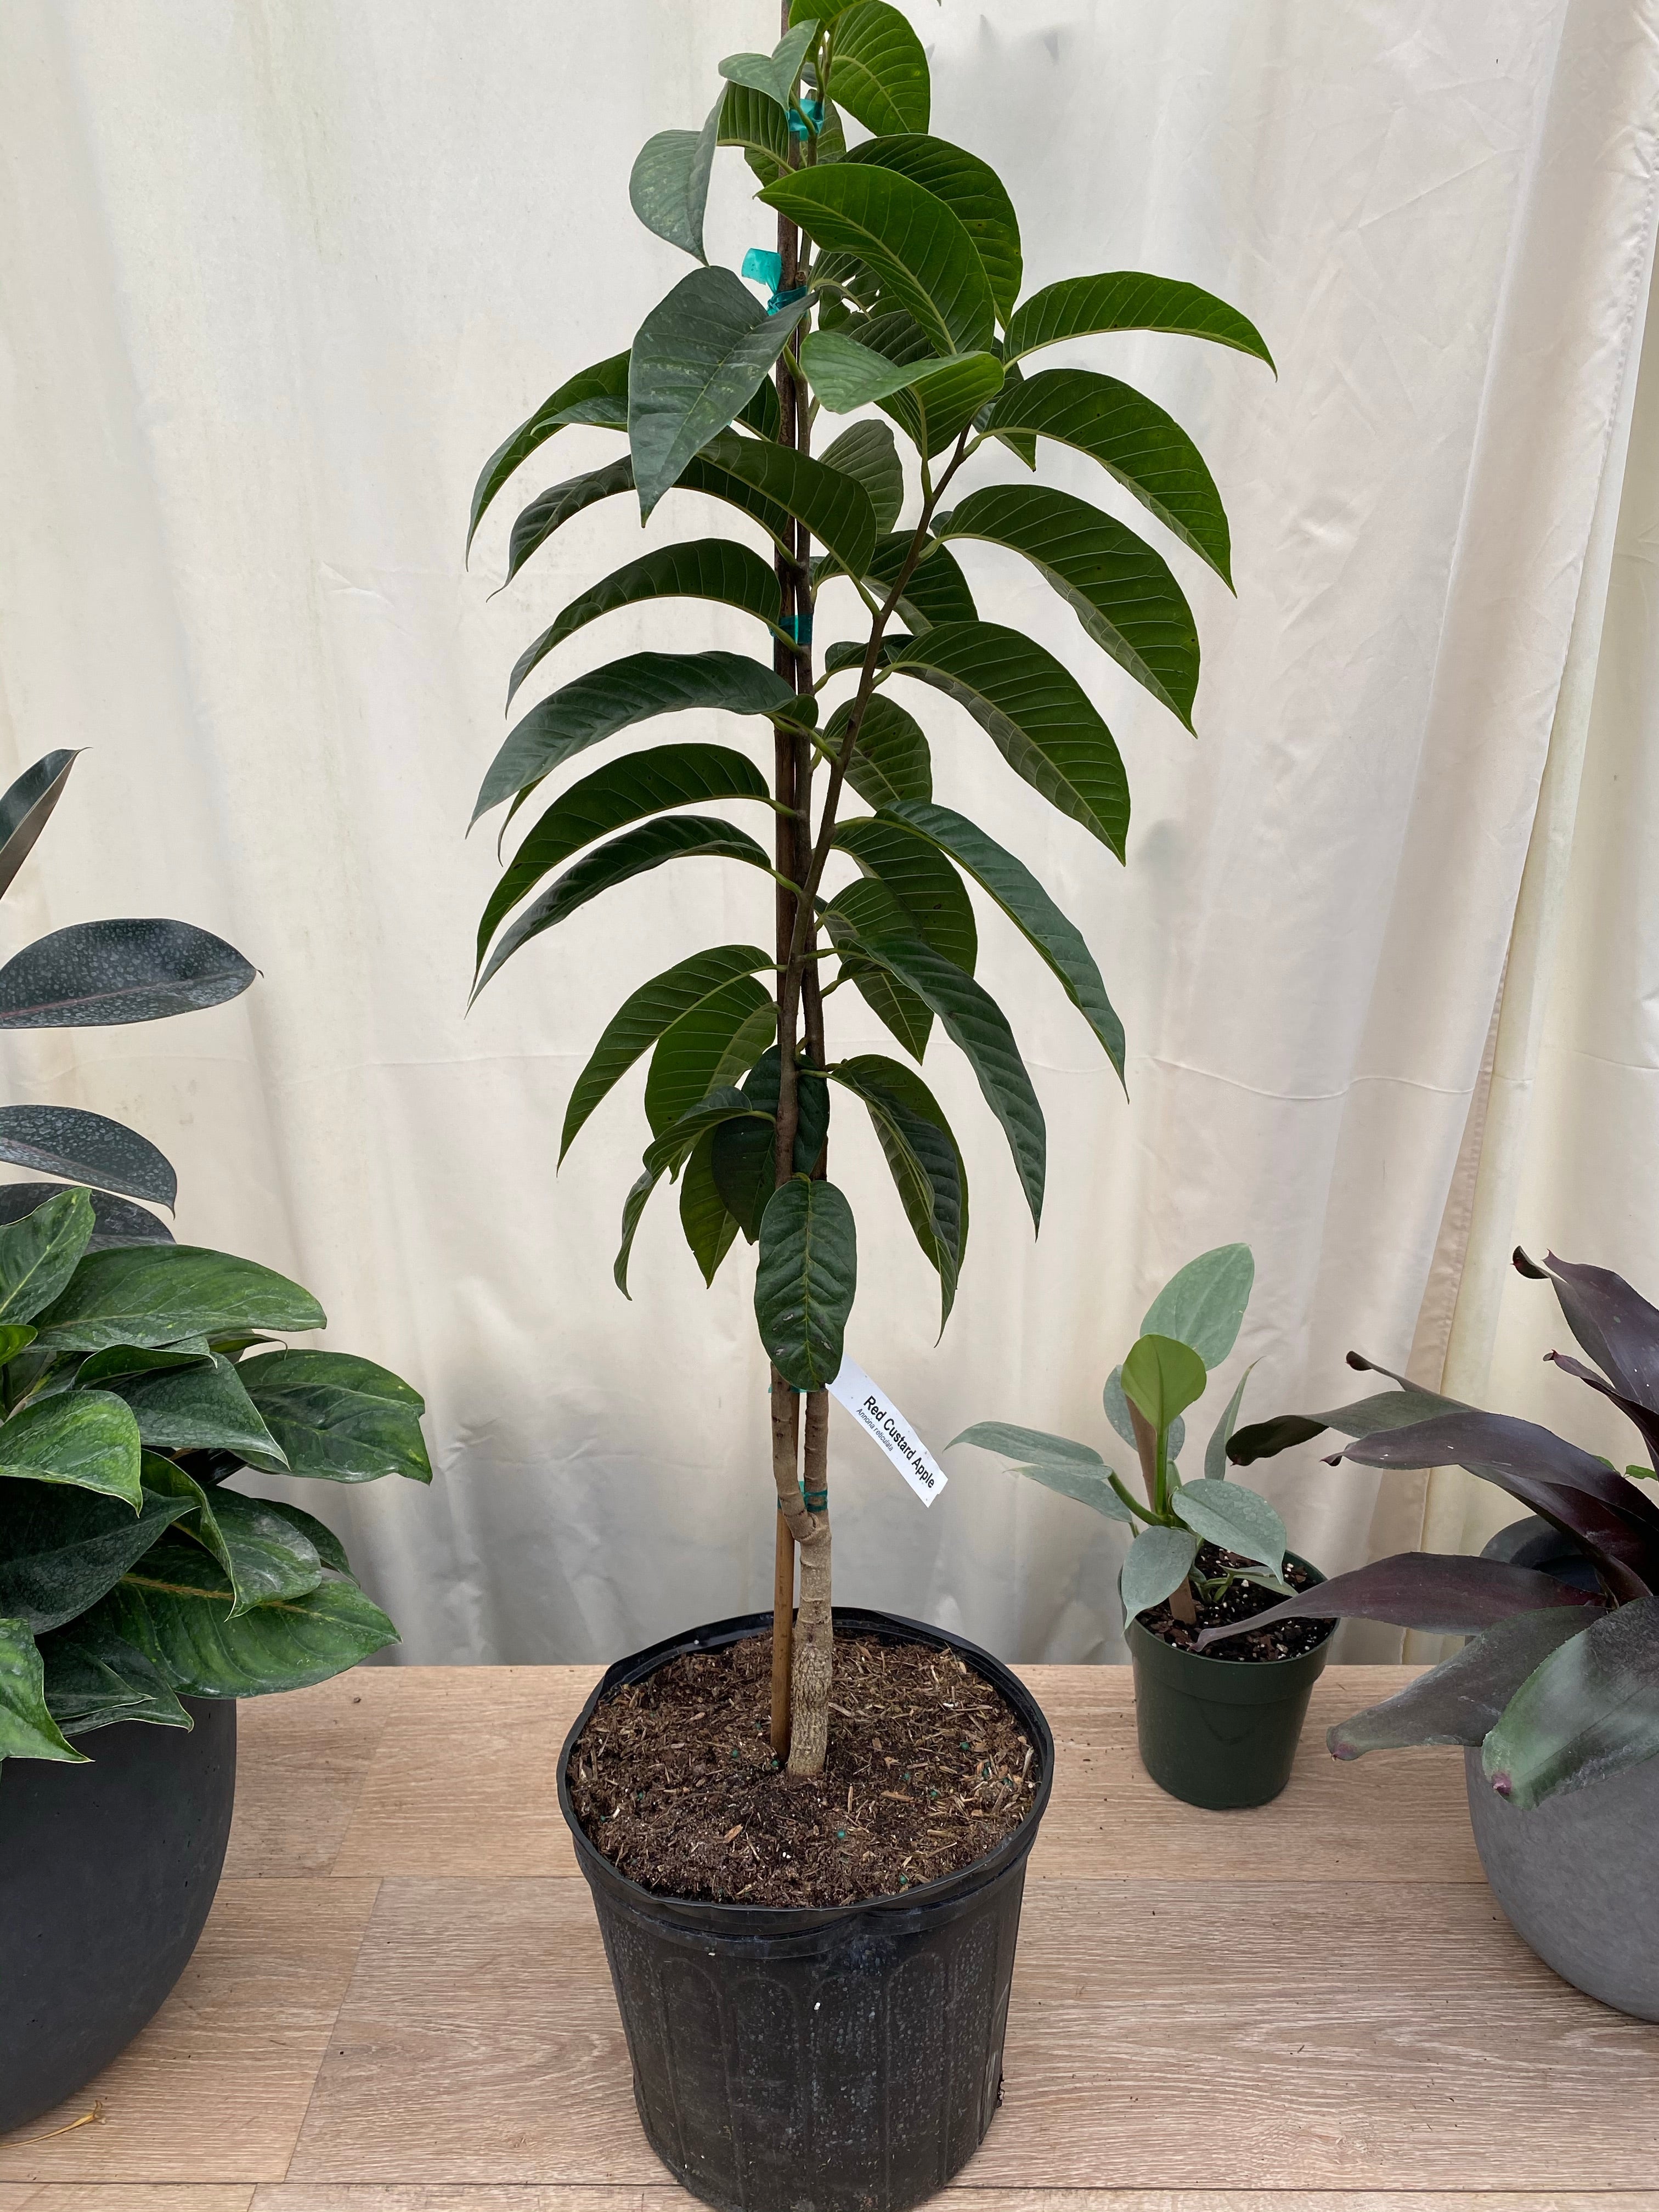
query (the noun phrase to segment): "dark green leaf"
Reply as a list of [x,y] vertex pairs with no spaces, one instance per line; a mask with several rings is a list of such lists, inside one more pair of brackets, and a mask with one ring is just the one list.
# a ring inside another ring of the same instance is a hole
[[1085,1504],[1109,1519],[1133,1523],[1133,1516],[1109,1484],[1110,1468],[1091,1448],[1046,1432],[1004,1423],[987,1422],[973,1425],[952,1440],[953,1445],[965,1443],[998,1454],[1012,1461],[1014,1469],[1059,1493]]
[[733,978],[772,967],[771,957],[753,946],[729,945],[699,953],[652,979],[631,994],[611,1020],[572,1091],[563,1123],[559,1157],[561,1162],[581,1126],[618,1079],[672,1023],[725,987]]
[[1132,1544],[1121,1571],[1121,1594],[1127,1622],[1168,1598],[1187,1578],[1198,1551],[1199,1539],[1190,1529],[1156,1526],[1142,1528]]
[[860,574],[872,555],[877,534],[876,520],[868,493],[858,476],[789,448],[728,433],[714,440],[689,464],[679,479],[680,487],[719,496],[751,514],[776,538],[780,529],[776,515],[793,516],[852,573]]
[[70,925],[34,941],[0,969],[0,1030],[124,1024],[158,1019],[220,1005],[248,988],[257,971],[225,941],[191,925],[165,920],[114,920]]
[[77,1109],[41,1105],[0,1106],[0,1159],[40,1172],[71,1179],[171,1207],[176,1199],[176,1176],[169,1163],[150,1141],[117,1121]]
[[734,418],[772,368],[788,338],[810,309],[810,300],[798,300],[771,315],[731,270],[719,266],[692,270],[647,317],[633,343],[629,386],[629,434],[642,520],[647,516],[702,447]]
[[726,1089],[713,1092],[646,1147],[642,1173],[629,1190],[624,1202],[620,1243],[612,1275],[623,1294],[628,1296],[627,1277],[632,1244],[647,1202],[664,1174],[678,1170],[705,1133],[716,1132],[726,1121],[754,1115],[756,1109],[740,1090]]
[[1521,1613],[1499,1621],[1394,1696],[1336,1724],[1328,1733],[1328,1746],[1335,1758],[1350,1760],[1373,1750],[1433,1744],[1480,1745],[1525,1679],[1561,1644],[1584,1632],[1584,1616],[1575,1608],[1557,1607],[1534,1613]]
[[629,356],[625,351],[580,373],[562,386],[498,447],[483,466],[473,494],[467,538],[467,552],[483,516],[495,495],[525,459],[562,428],[577,422],[623,429],[627,427]]
[[[916,397],[924,408],[929,396],[938,395],[941,408],[957,405],[967,395],[976,394],[964,421],[1000,388],[1003,378],[1000,363],[989,352],[955,355],[942,362],[933,356],[907,362],[895,362],[836,329],[817,332],[802,342],[800,362],[823,405],[832,413],[849,413],[911,386],[926,386]],[[950,441],[946,436],[929,444],[922,437],[915,441],[930,456]]]
[[[167,1226],[145,1208],[95,1189],[88,1192],[94,1209],[94,1231],[86,1249],[94,1253],[116,1245],[139,1243],[170,1243],[174,1240]],[[27,1182],[0,1185],[0,1221],[18,1221],[60,1193],[64,1186],[58,1183]]]
[[1650,1759],[1659,1753],[1659,1598],[1649,1595],[1614,1609],[1549,1655],[1523,1682],[1485,1741],[1481,1766],[1492,1786],[1517,1808],[1528,1809],[1563,1790],[1582,1788]]
[[75,750],[56,750],[40,758],[13,783],[0,799],[0,896],[9,888],[57,805],[78,751]]
[[790,143],[787,115],[768,94],[738,83],[729,83],[721,102],[717,137],[720,145],[740,147],[763,183],[788,167]]
[[960,703],[985,729],[1011,767],[1060,811],[1083,824],[1122,860],[1130,813],[1127,776],[1113,736],[1076,680],[1057,659],[1018,632],[990,623],[941,624],[896,647],[890,659],[895,672],[928,683]]
[[966,1170],[949,1123],[927,1085],[911,1070],[879,1055],[860,1055],[830,1070],[831,1079],[854,1092],[865,1103],[906,1213],[921,1249],[941,1279],[941,1334],[954,1300],[967,1240],[969,1212]]
[[895,172],[851,161],[791,172],[765,188],[759,197],[825,248],[854,253],[880,278],[884,294],[910,314],[941,356],[988,352],[994,334],[994,306],[988,280],[974,242],[956,215],[933,194]]
[[645,1090],[645,1111],[653,1134],[660,1135],[714,1088],[727,1088],[748,1070],[727,1071],[726,1064],[734,1040],[753,1019],[775,1034],[775,1016],[770,994],[750,975],[734,977],[683,1015],[661,1035],[653,1051]]
[[145,1245],[112,1249],[84,1257],[65,1291],[40,1318],[40,1342],[52,1349],[97,1351],[121,1344],[149,1347],[237,1328],[310,1331],[327,1325],[323,1310],[307,1291],[270,1270],[233,1255],[183,1245]]
[[1191,1348],[1208,1370],[1215,1370],[1233,1349],[1254,1285],[1254,1259],[1249,1245],[1235,1243],[1209,1250],[1180,1269],[1152,1301],[1141,1322],[1143,1334],[1174,1339]]
[[137,1516],[125,1501],[82,1491],[50,1489],[30,1483],[0,1484],[0,1613],[23,1618],[36,1632],[44,1633],[76,1619],[98,1601],[191,1505],[186,1498],[145,1491]]
[[313,1515],[284,1501],[262,1500],[267,1510],[280,1516],[309,1539],[323,1565],[332,1571],[349,1575],[351,1569],[343,1546],[328,1526]]
[[266,1353],[245,1362],[238,1370],[250,1398],[285,1454],[293,1474],[356,1483],[393,1474],[429,1483],[432,1471],[420,1425],[425,1405],[422,1395],[394,1373],[364,1358],[327,1351],[298,1350]]
[[884,534],[893,529],[903,504],[903,475],[891,432],[886,424],[870,420],[854,423],[840,434],[821,457],[827,466],[860,483],[871,501],[877,532]]
[[[714,1131],[710,1152],[711,1170],[717,1190],[749,1242],[757,1241],[761,1219],[775,1185],[775,1122],[780,1095],[780,1056],[775,1042],[759,1057],[741,1085],[742,1096],[764,1119],[726,1120]],[[798,1125],[792,1164],[798,1174],[811,1175],[823,1151],[830,1120],[829,1091],[823,1075],[803,1066],[797,1074]]]
[[942,538],[976,538],[1025,555],[1072,607],[1087,633],[1189,728],[1200,666],[1199,640],[1190,608],[1167,563],[1123,525],[1068,493],[1036,485],[991,485],[972,494],[948,514],[935,518],[934,529]]
[[222,1487],[205,1489],[172,1461],[148,1454],[144,1462],[146,1488],[184,1499],[187,1508],[179,1522],[179,1533],[190,1534],[209,1552],[230,1579],[234,1595],[234,1616],[274,1600],[302,1596],[320,1586],[324,1573],[319,1553],[308,1537],[262,1502]]
[[863,875],[881,882],[903,910],[909,927],[949,961],[971,976],[977,957],[977,937],[971,902],[956,870],[936,846],[913,835],[909,830],[877,818],[863,817],[843,821],[835,832],[835,846],[852,856]]
[[834,16],[836,29],[827,92],[868,129],[875,133],[926,132],[930,117],[930,79],[926,53],[916,33],[898,9],[882,0],[860,0],[851,7],[820,9],[820,16]]
[[0,1425],[0,1477],[83,1489],[125,1501],[136,1513],[141,1505],[139,1429],[131,1413],[120,1398],[106,1392],[87,1390],[52,1398],[20,1410]]
[[152,1451],[218,1451],[230,1454],[246,1464],[270,1472],[285,1472],[289,1464],[279,1443],[259,1415],[245,1387],[242,1371],[228,1358],[215,1355],[210,1360],[121,1378],[110,1385],[133,1411],[143,1443]]
[[87,1247],[94,1229],[94,1211],[89,1194],[78,1188],[62,1191],[18,1221],[0,1225],[0,1322],[15,1327],[26,1323],[58,1296],[67,1284]]
[[655,134],[637,155],[629,178],[629,198],[634,211],[647,228],[706,264],[703,221],[719,125],[724,100],[717,101],[702,131],[672,130]]
[[[908,801],[928,802],[932,797],[931,759],[925,734],[908,713],[881,692],[868,699],[860,726],[857,744],[847,773],[847,781],[859,796],[876,808]],[[848,700],[837,708],[823,733],[823,749],[827,757],[836,757],[843,743],[853,702]]]
[[46,1701],[43,1662],[27,1626],[20,1620],[0,1617],[0,1762],[11,1756],[81,1764],[84,1759],[64,1738]]
[[131,1721],[190,1730],[192,1721],[161,1674],[140,1651],[106,1632],[85,1633],[86,1624],[78,1622],[45,1638],[40,1647],[44,1667],[46,1702],[53,1717],[69,1737],[79,1736],[114,1723]]
[[139,1379],[163,1372],[211,1364],[214,1354],[206,1337],[198,1337],[155,1349],[119,1345],[82,1358],[75,1374],[76,1385],[81,1388],[106,1387],[115,1382]]
[[775,1367],[796,1388],[806,1390],[824,1388],[842,1367],[845,1328],[854,1300],[856,1283],[856,1235],[853,1212],[836,1186],[796,1175],[773,1193],[761,1221],[754,1306],[761,1340]]
[[978,157],[944,140],[911,130],[899,135],[878,137],[848,150],[848,161],[871,163],[904,174],[951,206],[973,240],[985,267],[1000,319],[1006,322],[1013,311],[1024,273],[1018,220],[1007,191],[994,171]]
[[[963,572],[952,555],[931,539],[918,564],[907,580],[895,611],[916,634],[943,623],[974,623],[979,613]],[[878,603],[884,603],[908,557],[911,541],[904,532],[890,535],[878,545],[869,571],[868,586]]]
[[816,35],[817,23],[810,19],[786,33],[770,55],[746,52],[727,57],[719,64],[720,74],[731,82],[750,88],[775,104],[787,118],[805,57]]
[[1030,431],[1072,447],[1095,459],[1231,585],[1230,532],[1217,487],[1195,445],[1175,421],[1144,395],[1115,379],[1079,369],[1048,370],[1005,390],[990,418],[996,434]]
[[1270,353],[1253,324],[1216,296],[1191,283],[1131,271],[1121,271],[1062,280],[1044,288],[1018,308],[1008,325],[1004,356],[1012,361],[1044,346],[1073,337],[1127,330],[1154,330],[1200,337],[1252,355],[1274,367]]
[[533,553],[568,520],[600,500],[634,489],[632,456],[627,455],[549,488],[521,512],[514,526],[509,543],[508,565],[502,588],[514,579]]
[[878,401],[883,410],[898,422],[919,453],[931,459],[952,445],[1000,392],[1005,379],[1001,365],[992,355],[983,353],[962,356],[916,379]]
[[727,1210],[714,1179],[711,1162],[712,1148],[717,1132],[709,1130],[698,1141],[689,1158],[681,1181],[679,1208],[683,1231],[707,1286],[711,1285],[738,1232],[738,1221]]

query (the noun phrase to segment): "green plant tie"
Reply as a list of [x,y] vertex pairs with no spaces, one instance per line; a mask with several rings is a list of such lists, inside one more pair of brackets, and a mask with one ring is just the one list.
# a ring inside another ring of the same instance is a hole
[[812,641],[813,617],[811,612],[803,614],[787,615],[781,617],[780,626],[784,634],[799,647],[804,648],[809,647]]
[[829,1490],[807,1491],[803,1484],[801,1490],[802,1499],[808,1510],[816,1513],[827,1510]]
[[788,125],[791,136],[803,140],[810,135],[816,137],[823,128],[823,102],[822,97],[809,97],[800,100],[799,106],[803,112],[798,113],[793,107],[788,115]]
[[766,285],[775,295],[781,285],[783,270],[781,256],[778,252],[750,247],[745,253],[740,272],[744,278]]

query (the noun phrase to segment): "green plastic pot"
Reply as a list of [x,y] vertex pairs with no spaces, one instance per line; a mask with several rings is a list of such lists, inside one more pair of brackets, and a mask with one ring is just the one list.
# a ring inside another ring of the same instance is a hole
[[[1137,1617],[1126,1630],[1133,1668],[1139,1748],[1146,1771],[1163,1790],[1182,1801],[1208,1809],[1234,1809],[1261,1805],[1279,1796],[1288,1783],[1313,1686],[1324,1667],[1334,1620],[1314,1650],[1289,1659],[1265,1662],[1222,1660],[1175,1647],[1150,1632]],[[1310,1563],[1293,1553],[1286,1555],[1319,1582],[1325,1577]]]

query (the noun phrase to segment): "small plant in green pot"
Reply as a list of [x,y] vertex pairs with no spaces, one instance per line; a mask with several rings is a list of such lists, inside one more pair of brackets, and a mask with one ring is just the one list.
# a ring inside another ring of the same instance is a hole
[[[1431,1394],[1351,1352],[1351,1366],[1389,1376],[1398,1388],[1322,1413],[1285,1415],[1235,1432],[1227,1449],[1243,1465],[1334,1430],[1354,1439],[1330,1461],[1404,1471],[1456,1465],[1505,1491],[1529,1510],[1474,1558],[1409,1552],[1331,1578],[1316,1592],[1312,1610],[1471,1639],[1396,1696],[1335,1725],[1328,1741],[1341,1760],[1386,1748],[1437,1743],[1463,1746],[1474,1837],[1492,1887],[1516,1930],[1559,1974],[1605,2002],[1645,2019],[1659,2021],[1659,1511],[1650,1487],[1659,1461],[1659,1312],[1615,1273],[1548,1255],[1540,1267],[1517,1249],[1514,1265],[1528,1279],[1552,1281],[1564,1319],[1591,1365],[1557,1351],[1546,1358],[1618,1407],[1636,1426],[1650,1464],[1624,1471],[1539,1425]],[[1231,1632],[1206,1632],[1206,1645]]]
[[[1328,1623],[1294,1617],[1295,1594],[1320,1582],[1318,1571],[1289,1551],[1283,1520],[1268,1501],[1227,1477],[1226,1448],[1237,1419],[1249,1370],[1241,1376],[1207,1443],[1202,1474],[1183,1480],[1177,1463],[1185,1442],[1184,1416],[1232,1352],[1253,1286],[1254,1259],[1245,1244],[1214,1249],[1179,1271],[1146,1310],[1139,1338],[1104,1384],[1104,1409],[1111,1428],[1136,1456],[1140,1496],[1091,1445],[1006,1423],[978,1423],[956,1439],[1004,1455],[1018,1473],[1136,1529],[1118,1580],[1135,1683],[1138,1739],[1146,1769],[1170,1794],[1206,1808],[1232,1808],[1266,1802],[1285,1787],[1313,1685],[1325,1663]],[[1217,1656],[1200,1647],[1224,1625],[1237,1640]]]
[[[0,1107],[0,1159],[61,1180],[0,1184],[0,2131],[24,2124],[79,2087],[143,2027],[184,1969],[213,1899],[228,1832],[235,1773],[235,1700],[322,1681],[397,1639],[392,1624],[358,1587],[337,1536],[307,1511],[242,1488],[247,1473],[356,1483],[393,1473],[429,1481],[418,1394],[373,1361],[281,1341],[325,1325],[324,1310],[301,1286],[248,1260],[177,1243],[153,1206],[172,1206],[176,1177],[159,1149],[126,1126],[78,1109],[25,1104]],[[203,929],[170,920],[124,919],[71,924],[27,946],[0,968],[0,1030],[150,1021],[223,1003],[246,988],[256,972],[235,949]],[[0,798],[0,894],[9,886],[62,794],[76,756],[46,757]]]

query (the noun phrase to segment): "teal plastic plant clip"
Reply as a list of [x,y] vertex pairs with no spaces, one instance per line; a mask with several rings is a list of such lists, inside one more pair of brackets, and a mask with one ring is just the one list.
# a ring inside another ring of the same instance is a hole
[[791,136],[804,140],[809,134],[817,137],[823,127],[823,104],[822,97],[807,96],[799,101],[799,113],[792,106],[788,117],[788,125]]
[[781,285],[783,270],[781,257],[777,252],[751,247],[745,252],[740,272],[744,278],[767,285],[775,295]]
[[812,641],[813,619],[811,612],[804,614],[788,615],[781,617],[780,627],[787,636],[799,647],[805,648],[810,647]]
[[810,1512],[819,1513],[827,1510],[829,1492],[826,1488],[815,1491],[808,1491],[802,1483],[801,1491],[803,1502]]

